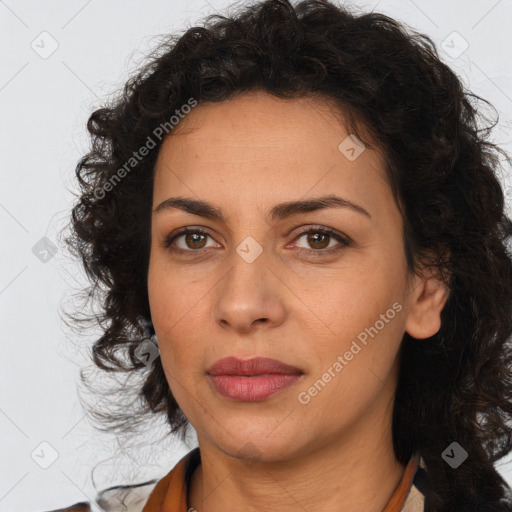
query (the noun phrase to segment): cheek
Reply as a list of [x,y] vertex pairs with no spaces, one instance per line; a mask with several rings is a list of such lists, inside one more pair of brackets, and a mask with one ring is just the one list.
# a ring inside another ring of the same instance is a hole
[[205,297],[208,292],[208,287],[200,280],[190,280],[190,275],[182,276],[176,268],[170,269],[166,267],[165,262],[159,262],[155,259],[150,264],[148,275],[148,295],[151,314],[158,340],[162,362],[165,370],[177,376],[182,380],[193,374],[195,369],[199,371],[199,364],[202,360],[198,353],[203,348],[193,340],[199,337],[204,338],[197,326],[205,326],[205,313],[206,302]]
[[193,306],[201,292],[201,283],[191,278],[190,272],[185,276],[178,266],[171,266],[164,255],[158,254],[153,255],[152,250],[148,271],[148,295],[152,318],[156,329],[161,329],[164,338],[171,335],[180,322],[188,322],[187,316],[193,312]]
[[349,268],[328,279],[319,287],[304,294],[305,301],[311,308],[310,316],[317,317],[326,335],[342,340],[352,339],[365,329],[371,326],[397,302],[402,303],[405,278],[397,269],[386,265],[383,261],[376,261],[362,269]]
[[[394,364],[404,331],[404,314],[403,293],[406,281],[406,271],[399,265],[392,265],[387,259],[376,260],[363,271],[348,271],[331,283],[327,293],[318,293],[308,298],[322,321],[315,320],[315,334],[314,343],[310,345],[318,363],[310,380],[314,382],[318,379],[329,382],[328,386],[332,391],[323,395],[326,399],[330,393],[341,393],[349,402],[362,394],[376,392],[382,381],[386,381]],[[304,322],[301,329],[309,339],[312,335],[312,323]]]
[[200,354],[196,353],[201,347],[191,339],[196,323],[194,316],[195,311],[192,304],[188,304],[188,298],[192,294],[182,293],[176,293],[176,280],[164,275],[159,274],[154,266],[154,272],[148,274],[148,291],[151,314],[157,337],[162,366],[172,394],[187,417],[194,418],[193,402],[190,405],[191,397],[198,393],[195,389],[196,375],[200,371],[199,364],[201,360]]
[[373,404],[378,396],[392,389],[393,375],[397,368],[397,355],[402,337],[404,320],[398,302],[388,303],[384,300],[381,308],[377,303],[359,308],[355,306],[356,311],[353,316],[347,315],[345,322],[341,321],[330,326],[336,334],[316,346],[314,351],[319,361],[306,382],[298,391],[303,393],[300,398],[304,401],[309,400],[308,408],[315,411],[316,421],[336,426],[351,422]]

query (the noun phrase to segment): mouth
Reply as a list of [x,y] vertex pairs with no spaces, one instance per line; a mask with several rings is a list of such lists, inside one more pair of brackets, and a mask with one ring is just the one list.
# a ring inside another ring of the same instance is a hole
[[304,374],[299,368],[284,363],[278,360],[260,357],[247,360],[241,360],[234,357],[229,357],[220,360],[210,367],[207,373],[210,382],[217,393],[226,398],[236,401],[254,402],[263,400],[284,390],[298,382]]

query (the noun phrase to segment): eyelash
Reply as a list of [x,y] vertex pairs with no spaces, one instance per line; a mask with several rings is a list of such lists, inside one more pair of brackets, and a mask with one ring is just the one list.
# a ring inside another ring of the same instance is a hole
[[[339,241],[342,247],[338,246],[328,249],[298,249],[299,254],[304,254],[308,256],[322,256],[334,254],[340,252],[343,248],[348,247],[353,243],[348,237],[342,235],[330,228],[320,226],[316,227],[313,226],[307,230],[300,233],[294,238],[294,242],[298,240],[304,235],[313,234],[328,235]],[[211,238],[210,234],[203,230],[198,228],[186,228],[173,235],[169,235],[163,242],[163,247],[172,252],[183,254],[187,256],[193,256],[197,253],[201,252],[203,249],[193,250],[195,249],[171,249],[170,247],[173,242],[179,237],[186,234],[198,234],[210,237]]]

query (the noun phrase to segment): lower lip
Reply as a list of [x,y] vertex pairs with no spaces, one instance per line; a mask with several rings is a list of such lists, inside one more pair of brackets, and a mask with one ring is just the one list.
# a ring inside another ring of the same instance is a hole
[[301,377],[301,375],[295,374],[266,374],[254,376],[240,376],[224,375],[214,376],[208,375],[216,391],[224,397],[239,401],[253,402],[263,400],[295,384]]

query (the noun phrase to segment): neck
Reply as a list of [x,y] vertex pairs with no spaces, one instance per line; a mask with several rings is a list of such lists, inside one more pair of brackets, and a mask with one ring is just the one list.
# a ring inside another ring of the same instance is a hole
[[[343,438],[331,440],[323,445],[287,460],[267,462],[263,460],[251,464],[238,458],[228,456],[198,436],[201,453],[201,463],[192,476],[188,494],[188,505],[199,512],[223,512],[227,510],[286,512],[382,512],[401,480],[405,468],[395,459],[391,435],[391,408],[387,408],[389,413],[383,417],[382,411],[373,410],[373,418],[367,418],[351,428],[351,432],[343,432]],[[374,432],[382,432],[379,437]]]

